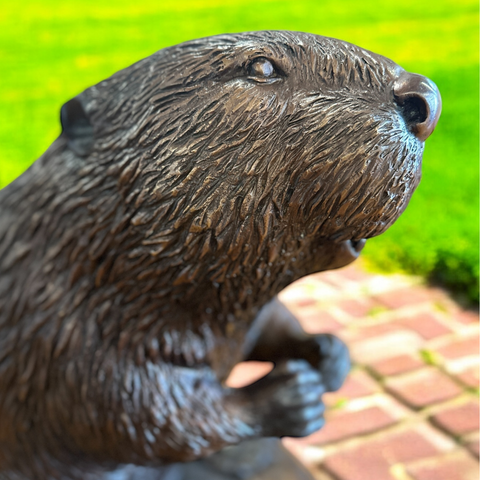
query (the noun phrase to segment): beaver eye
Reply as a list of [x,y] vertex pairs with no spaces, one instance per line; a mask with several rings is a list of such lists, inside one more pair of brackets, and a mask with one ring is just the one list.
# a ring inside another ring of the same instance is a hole
[[248,79],[263,83],[267,82],[269,83],[278,79],[276,76],[276,72],[274,67],[272,63],[265,58],[261,57],[253,60],[250,64],[248,68]]
[[274,73],[274,68],[271,62],[264,58],[256,58],[250,65],[250,75],[257,76],[271,77]]

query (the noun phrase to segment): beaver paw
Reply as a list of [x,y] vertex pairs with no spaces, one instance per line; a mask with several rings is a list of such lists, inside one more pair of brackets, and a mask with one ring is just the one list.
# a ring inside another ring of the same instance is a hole
[[331,392],[338,390],[342,385],[351,367],[349,352],[347,346],[336,336],[329,334],[312,335],[314,354],[315,359],[311,362],[321,373],[326,391]]
[[254,416],[261,427],[263,436],[273,436],[280,437],[284,436],[299,437],[306,436],[320,429],[324,424],[323,414],[325,409],[320,396],[326,391],[321,373],[313,368],[309,363],[303,360],[290,360],[277,365],[272,372],[253,384],[242,389],[246,393],[253,404],[251,408]]

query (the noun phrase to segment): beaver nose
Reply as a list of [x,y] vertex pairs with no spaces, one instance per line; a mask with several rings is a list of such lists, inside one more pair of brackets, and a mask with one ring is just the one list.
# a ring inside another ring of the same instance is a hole
[[393,85],[394,100],[400,108],[402,114],[408,127],[420,141],[424,141],[431,135],[437,124],[441,111],[442,104],[440,94],[438,89],[434,82],[424,76],[407,72],[402,72]]

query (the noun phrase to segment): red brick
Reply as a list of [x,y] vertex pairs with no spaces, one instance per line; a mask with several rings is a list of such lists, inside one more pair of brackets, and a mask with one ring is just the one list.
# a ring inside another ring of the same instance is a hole
[[347,335],[342,335],[349,345],[352,358],[357,362],[361,364],[371,364],[389,358],[405,354],[412,354],[417,352],[424,344],[424,340],[415,332],[406,329],[402,330],[393,330],[387,333],[363,340],[350,342]]
[[330,271],[319,273],[317,279],[322,282],[325,282],[332,286],[341,290],[345,290],[345,278],[341,275],[340,275],[338,271]]
[[423,367],[424,363],[417,358],[412,355],[405,354],[397,356],[371,364],[370,367],[377,375],[384,376],[390,376],[408,372]]
[[479,343],[479,338],[478,333],[477,335],[460,338],[456,338],[449,343],[443,346],[436,349],[436,351],[446,359],[456,359],[469,356],[478,356],[480,352]]
[[480,455],[480,444],[479,439],[475,439],[477,440],[473,440],[466,443],[466,445],[468,449],[472,454],[478,458]]
[[433,293],[421,287],[412,287],[410,288],[404,288],[397,290],[391,291],[376,295],[374,299],[391,309],[397,309],[406,306],[413,305],[425,302],[433,301],[436,297]]
[[412,373],[406,374],[400,377],[395,377],[387,379],[385,386],[392,394],[414,408],[420,408],[450,399],[461,393],[461,389],[449,378],[434,367],[428,367]]
[[478,389],[480,384],[480,365],[473,365],[466,368],[462,371],[456,374],[456,378],[462,382],[465,385],[469,387]]
[[474,324],[479,322],[479,313],[475,311],[467,310],[463,311],[461,311],[455,314],[454,318],[461,323],[467,325]]
[[351,281],[357,282],[361,282],[366,281],[370,279],[372,275],[364,271],[356,265],[352,265],[341,269],[337,271],[342,276]]
[[344,384],[337,392],[325,394],[323,397],[325,404],[331,406],[337,404],[339,401],[346,400],[368,396],[378,392],[380,389],[377,383],[363,371],[358,370],[351,373],[347,378]]
[[320,445],[332,443],[356,436],[365,435],[395,424],[397,419],[388,414],[385,410],[377,406],[374,406],[355,411],[339,410],[327,413],[325,426],[319,431],[303,440],[310,445]]
[[343,300],[336,305],[349,315],[354,317],[359,318],[367,316],[372,309],[375,305],[375,303],[367,298],[363,299],[349,299]]
[[347,332],[349,342],[352,343],[370,339],[384,334],[399,331],[404,331],[404,328],[401,327],[392,322],[384,322],[380,323],[377,323],[373,325],[369,325],[360,327],[356,325]]
[[228,377],[226,384],[232,388],[239,388],[250,384],[261,378],[270,372],[273,368],[273,364],[269,362],[258,362],[251,361],[247,362],[243,362],[236,365]]
[[399,320],[399,322],[406,327],[417,332],[424,338],[428,340],[446,334],[451,333],[451,329],[450,329],[441,323],[430,313],[422,313],[415,316]]
[[279,298],[288,308],[295,309],[310,308],[319,298],[323,299],[338,296],[338,291],[326,283],[320,282],[315,280],[311,277],[306,277],[299,280],[285,289],[279,294]]
[[323,464],[324,468],[340,480],[395,480],[390,473],[390,466],[396,463],[411,461],[432,456],[440,453],[437,445],[428,439],[426,435],[422,435],[419,431],[413,429],[392,434],[387,434],[378,439],[368,440],[356,447],[349,449],[344,449],[326,458]]
[[413,466],[407,466],[407,472],[416,480],[478,480],[479,476],[479,464],[469,455],[464,452],[457,455],[448,457],[437,457],[431,461]]
[[438,426],[447,431],[453,435],[458,436],[464,435],[471,432],[476,431],[480,428],[479,415],[479,402],[471,400],[470,402],[441,411],[432,417],[432,421]]
[[295,300],[290,300],[290,303],[294,304],[296,306],[301,308],[304,307],[314,305],[317,303],[317,300],[313,298],[306,297],[302,297]]
[[301,311],[297,311],[296,315],[305,331],[311,334],[326,333],[330,333],[335,332],[342,328],[342,324],[341,324],[329,313],[323,310],[319,310],[318,312],[314,313],[303,314]]
[[335,411],[328,415],[327,413],[325,427],[309,438],[309,444],[324,444],[334,442],[355,436],[368,434],[389,426],[394,424],[398,421],[384,410],[377,406],[374,406],[357,411]]

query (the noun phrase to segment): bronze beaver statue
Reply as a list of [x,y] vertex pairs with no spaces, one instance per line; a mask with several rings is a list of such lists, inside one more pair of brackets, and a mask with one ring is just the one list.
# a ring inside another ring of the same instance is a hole
[[[346,265],[356,258],[366,239],[384,232],[402,213],[419,181],[424,141],[433,131],[442,106],[436,86],[423,76],[408,73],[388,59],[341,41],[304,33],[269,31],[216,36],[164,49],[88,89],[64,105],[61,112],[62,134],[23,175],[0,192],[0,479],[154,478],[158,479],[249,478],[271,467],[280,448],[272,437],[308,435],[323,426],[322,393],[339,388],[349,368],[347,348],[332,335],[308,336],[276,296],[286,285],[307,274]],[[274,361],[276,367],[266,377],[245,388],[227,388],[223,383],[236,363],[246,359]],[[287,478],[310,478],[299,470]],[[251,451],[251,466],[241,455]]]

